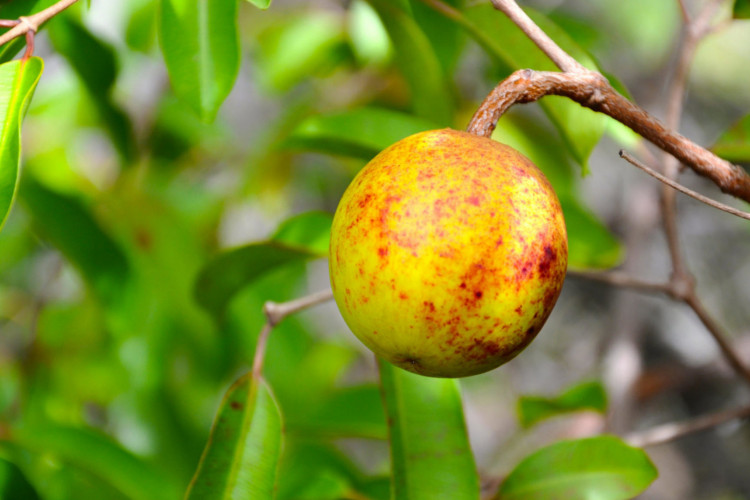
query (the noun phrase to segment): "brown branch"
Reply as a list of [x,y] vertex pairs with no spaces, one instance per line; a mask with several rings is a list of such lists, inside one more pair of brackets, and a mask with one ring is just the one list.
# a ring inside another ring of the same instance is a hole
[[313,306],[317,305],[332,299],[333,295],[331,290],[324,290],[287,302],[279,303],[268,301],[263,305],[263,311],[266,317],[266,322],[262,328],[258,336],[252,368],[253,377],[260,378],[261,376],[268,338],[274,327],[280,323],[284,318],[292,314]]
[[23,36],[30,32],[38,32],[40,26],[45,22],[77,2],[79,0],[61,0],[47,8],[30,16],[20,17],[18,22],[7,32],[0,36],[0,46],[18,37]]
[[601,74],[588,70],[582,73],[563,73],[526,70],[518,70],[504,80],[487,96],[474,115],[467,129],[471,133],[486,137],[490,137],[499,119],[513,104],[533,102],[547,95],[558,95],[567,97],[593,110],[611,116],[692,168],[697,173],[712,180],[724,192],[750,202],[750,177],[743,169],[720,158],[681,135],[666,128],[656,119],[615,91]]
[[657,172],[644,164],[622,149],[619,154],[625,160],[668,186],[712,207],[750,221],[750,213],[739,210],[714,200],[688,188],[676,182]]
[[750,405],[715,413],[684,422],[677,422],[660,425],[648,430],[632,433],[623,439],[632,446],[639,447],[652,446],[669,442],[685,436],[691,434],[709,429],[730,421],[740,419],[750,418]]

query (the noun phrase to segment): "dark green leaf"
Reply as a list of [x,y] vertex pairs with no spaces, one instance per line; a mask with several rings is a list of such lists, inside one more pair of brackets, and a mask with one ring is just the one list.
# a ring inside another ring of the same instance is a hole
[[[464,46],[466,36],[459,26],[439,13],[425,2],[418,0],[408,0],[412,16],[429,40],[445,74],[449,79],[454,72],[456,64]],[[446,0],[446,3],[455,8],[460,8],[465,2],[461,0]]]
[[570,388],[555,398],[532,396],[522,396],[518,402],[518,414],[522,427],[529,427],[542,420],[565,413],[583,410],[592,410],[602,413],[606,412],[607,400],[605,391],[600,382],[586,382]]
[[49,189],[27,175],[21,186],[20,194],[22,200],[31,214],[35,224],[49,241],[62,252],[81,273],[83,277],[102,300],[106,303],[111,303],[119,298],[128,284],[130,276],[129,264],[123,252],[98,223],[88,207],[75,198]]
[[282,430],[281,417],[272,393],[265,383],[248,374],[238,380],[228,391],[217,414],[209,440],[197,470],[186,495],[186,500],[239,500],[243,499],[254,500],[273,499],[275,483],[281,447]]
[[750,19],[750,0],[735,0],[733,8],[733,17],[736,19]]
[[451,125],[453,120],[453,98],[439,61],[428,38],[410,14],[386,0],[368,0],[379,14],[394,45],[399,48],[395,52],[396,62],[408,85],[411,92],[411,103],[415,114],[443,126]]
[[111,92],[117,78],[118,66],[113,49],[88,31],[83,25],[68,16],[61,16],[52,26],[50,32],[53,43],[57,51],[64,56],[78,75],[82,83],[89,93],[115,147],[125,162],[132,162],[136,154],[136,146],[131,123],[127,115],[112,101]]
[[589,210],[585,208],[573,197],[561,197],[560,200],[565,218],[568,234],[569,254],[568,263],[569,267],[582,269],[593,268],[607,268],[615,266],[621,262],[624,253],[622,245],[602,223]]
[[604,436],[571,441],[562,441],[537,451],[522,461],[503,482],[496,498],[504,500],[566,500],[575,498],[605,500],[623,500],[633,498],[646,489],[657,476],[657,470],[643,451],[629,446],[616,437]]
[[0,230],[5,223],[14,200],[19,179],[19,169],[21,149],[21,121],[43,69],[43,63],[41,59],[34,57],[24,64],[19,61],[10,62],[0,65],[0,115],[2,119],[0,123]]
[[310,252],[320,257],[326,257],[328,253],[332,215],[326,212],[318,211],[312,211],[295,216],[282,223],[271,239],[276,242],[292,247],[297,247],[302,249],[306,252]]
[[15,499],[32,500],[39,500],[39,496],[33,487],[28,481],[21,470],[14,464],[4,459],[0,458],[0,499],[6,499],[11,500]]
[[361,108],[332,114],[311,116],[300,123],[291,133],[283,146],[292,149],[305,149],[328,153],[347,155],[370,159],[382,150],[401,139],[419,132],[439,128],[436,124],[430,121],[400,112],[376,108]]
[[[34,13],[42,10],[54,4],[57,0],[13,0],[11,1],[3,1],[0,7],[0,19],[8,19],[10,20],[17,19],[21,16],[28,16]],[[25,37],[18,37],[0,47],[0,62],[4,63],[10,61],[25,45]],[[3,27],[0,32],[7,31]]]
[[[467,30],[501,66],[502,71],[528,68],[536,70],[556,70],[555,66],[539,48],[512,22],[505,15],[501,15],[488,3],[470,7],[464,11],[464,15],[457,19]],[[566,98],[552,96],[541,99],[540,104],[555,125],[560,131],[568,147],[577,161],[585,167],[589,156],[603,134],[606,118]],[[562,30],[541,14],[528,10],[530,17],[565,50],[580,62],[589,68],[596,69],[595,62]]]
[[135,5],[127,25],[125,35],[125,40],[129,48],[133,50],[146,53],[150,51],[156,40],[156,20],[157,6],[155,2],[148,0]]
[[306,435],[312,434],[337,437],[355,437],[375,439],[386,439],[388,434],[380,393],[377,386],[365,385],[340,389],[319,402],[312,410],[303,414],[290,413],[286,423],[288,429]]
[[231,91],[238,73],[240,59],[237,11],[237,1],[179,0],[160,0],[158,30],[163,54],[175,94],[189,104],[204,121],[213,121],[222,103]]
[[445,498],[456,500],[467,499],[476,500],[479,496],[479,486],[475,463],[469,444],[465,425],[458,382],[452,379],[429,378],[404,371],[379,359],[380,376],[389,425],[394,495],[394,500],[411,500]]
[[200,273],[197,280],[195,290],[196,298],[200,305],[215,314],[220,315],[235,293],[251,283],[256,279],[272,270],[291,263],[307,260],[318,256],[314,251],[289,246],[276,242],[267,242],[248,245],[224,252],[208,263]]
[[734,124],[721,135],[711,149],[719,156],[729,161],[740,163],[750,163],[750,115],[746,115]]
[[16,428],[12,433],[12,441],[22,447],[38,453],[55,455],[61,459],[98,476],[132,499],[137,500],[174,500],[179,498],[179,491],[174,483],[158,472],[156,468],[145,463],[103,435],[89,430],[51,425]]

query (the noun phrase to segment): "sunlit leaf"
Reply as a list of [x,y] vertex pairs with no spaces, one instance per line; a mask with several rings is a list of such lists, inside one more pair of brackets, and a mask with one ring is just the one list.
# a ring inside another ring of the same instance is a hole
[[37,453],[51,454],[61,459],[96,475],[129,497],[135,500],[176,500],[180,494],[178,487],[170,478],[163,475],[154,467],[149,465],[114,442],[109,438],[99,433],[83,429],[58,426],[49,424],[14,429],[11,438],[15,444]]
[[335,64],[340,58],[340,49],[344,43],[344,30],[339,17],[327,12],[318,10],[309,12],[302,16],[294,16],[265,30],[258,39],[257,71],[260,82],[267,89],[279,91],[287,91],[302,81],[316,75]]
[[104,231],[87,206],[73,197],[48,189],[30,176],[26,176],[20,191],[21,199],[31,214],[35,225],[46,238],[76,267],[98,296],[106,303],[114,302],[120,297],[128,283],[130,275],[129,263],[122,251],[108,234]]
[[129,118],[121,108],[112,101],[111,93],[117,77],[118,69],[114,49],[96,37],[81,24],[68,16],[61,16],[52,26],[50,32],[53,43],[57,51],[65,57],[80,78],[82,84],[86,88],[115,147],[125,161],[130,162],[134,160],[136,153],[136,148],[132,125]]
[[353,110],[323,115],[314,115],[301,122],[291,133],[284,143],[284,147],[291,149],[313,150],[319,152],[353,156],[369,160],[382,150],[401,139],[419,132],[439,128],[435,123],[409,114],[378,108],[360,108]]
[[160,0],[158,27],[159,39],[172,86],[176,95],[187,102],[204,121],[213,121],[222,103],[231,91],[238,73],[240,57],[237,18],[237,1],[183,0]]
[[256,7],[263,10],[267,9],[270,5],[271,4],[271,0],[245,0],[248,2],[252,4]]
[[398,49],[394,54],[399,68],[409,86],[413,111],[417,115],[443,126],[452,124],[453,112],[453,98],[439,61],[428,38],[410,14],[386,0],[368,0],[379,14],[393,43]]
[[657,476],[657,470],[642,450],[628,446],[616,437],[604,436],[571,441],[561,441],[537,451],[522,461],[505,480],[499,490],[496,500],[567,500],[573,498],[605,500],[624,500],[633,498],[646,489]]
[[40,498],[38,494],[26,478],[21,470],[14,464],[0,457],[0,498],[5,499],[10,499],[37,500]]
[[602,413],[606,411],[607,401],[606,394],[600,382],[587,382],[573,386],[556,397],[524,396],[520,397],[518,403],[518,414],[522,427],[529,427],[542,420],[562,414],[582,410],[592,410]]
[[[501,15],[488,3],[473,6],[466,9],[460,21],[467,30],[501,66],[502,71],[507,71],[528,68],[536,70],[558,70],[540,49],[511,21],[505,15]],[[553,96],[540,99],[540,104],[555,125],[560,131],[568,147],[577,161],[585,167],[589,156],[603,134],[605,125],[605,116],[594,112],[566,98]],[[535,22],[565,50],[585,66],[596,70],[596,65],[586,53],[576,45],[566,33],[541,14],[529,10],[528,12]]]
[[404,371],[379,359],[380,376],[389,426],[394,500],[414,500],[442,498],[476,500],[479,496],[479,486],[475,463],[469,444],[464,420],[459,387],[456,380],[424,377]]
[[19,61],[10,62],[0,65],[0,219],[0,230],[3,227],[14,200],[18,185],[21,148],[20,138],[21,134],[21,121],[43,69],[43,63],[41,59],[34,57],[24,64]]
[[733,8],[733,17],[736,19],[746,19],[750,18],[750,0],[735,0]]
[[281,415],[271,392],[263,381],[248,374],[238,380],[227,392],[215,419],[213,428],[199,465],[185,498],[189,500],[261,500],[274,498],[274,489],[281,447],[282,433]]
[[750,115],[746,115],[734,124],[721,135],[711,149],[719,156],[729,161],[741,163],[750,163]]

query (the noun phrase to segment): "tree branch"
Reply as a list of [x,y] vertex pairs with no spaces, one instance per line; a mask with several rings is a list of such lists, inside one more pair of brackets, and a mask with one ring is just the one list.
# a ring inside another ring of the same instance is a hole
[[533,102],[547,95],[558,95],[568,97],[584,106],[612,117],[629,127],[640,135],[689,166],[697,173],[712,180],[724,192],[750,202],[750,177],[743,169],[724,160],[681,135],[666,128],[656,119],[615,91],[601,74],[589,70],[577,73],[563,73],[526,70],[515,72],[498,85],[486,98],[475,113],[467,129],[471,133],[490,138],[499,118],[514,104]]
[[739,210],[709,198],[678,183],[657,172],[635,158],[622,149],[618,155],[633,165],[642,170],[663,183],[705,204],[744,219],[750,220],[750,213]]
[[37,32],[42,24],[69,7],[79,0],[61,0],[47,8],[30,16],[20,17],[18,22],[8,31],[0,36],[0,46],[20,36],[25,35],[30,32]]
[[327,301],[333,298],[333,294],[330,289],[321,291],[287,302],[279,303],[268,301],[263,305],[263,310],[267,320],[258,336],[252,369],[253,377],[258,378],[261,376],[268,338],[274,327],[280,323],[284,318],[292,314]]
[[716,413],[683,422],[678,422],[661,425],[645,431],[635,432],[625,437],[624,440],[633,446],[638,447],[652,446],[669,442],[685,436],[691,434],[712,428],[727,422],[738,419],[750,418],[750,405]]

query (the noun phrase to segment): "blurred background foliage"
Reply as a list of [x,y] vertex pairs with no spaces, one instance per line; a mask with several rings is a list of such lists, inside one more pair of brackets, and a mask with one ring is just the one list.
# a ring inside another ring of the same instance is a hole
[[[499,80],[517,67],[554,68],[505,18],[485,4],[449,1],[462,15],[458,24],[419,0],[277,1],[264,12],[247,2],[213,1],[210,33],[223,32],[211,45],[216,77],[208,86],[192,85],[197,68],[174,49],[201,28],[197,20],[158,11],[153,0],[95,0],[56,17],[37,38],[37,52],[47,64],[23,126],[23,172],[16,205],[0,235],[0,443],[0,477],[12,477],[27,499],[179,498],[194,473],[223,393],[250,366],[266,300],[283,301],[327,287],[327,233],[338,199],[355,173],[379,150],[410,133],[443,126],[463,129],[480,101]],[[375,361],[349,332],[331,303],[283,320],[270,338],[264,374],[282,410],[285,434],[278,498],[388,498],[388,434]],[[518,402],[524,393],[554,395],[581,381],[603,378],[608,391],[622,389],[606,373],[615,305],[625,293],[570,279],[554,313],[539,339],[518,359],[490,373],[461,381],[469,435],[480,472],[489,484],[540,445],[598,428],[607,401],[598,383],[582,402],[567,393],[558,400],[530,396]],[[637,147],[637,138],[613,121],[556,97],[514,109],[501,121],[494,137],[525,152],[549,177],[564,204],[573,268],[609,268],[626,260],[627,213],[654,218],[654,184],[616,159],[618,147]],[[525,1],[539,24],[579,60],[612,76],[613,82],[659,116],[664,108],[662,83],[672,67],[681,22],[676,0]],[[709,338],[689,314],[660,298],[634,303],[642,316],[644,376],[627,429],[682,418],[742,402],[748,392],[727,375]],[[749,337],[750,314],[745,306],[750,280],[747,228],[729,217],[681,199],[685,246],[710,305],[739,342]],[[702,44],[691,73],[683,132],[700,143],[712,144],[750,109],[750,24],[736,20]],[[750,432],[735,428],[656,448],[651,455],[662,476],[643,498],[747,498],[750,494]],[[666,276],[666,257],[658,230],[637,239],[642,275]],[[750,162],[747,127],[742,121],[716,147],[737,162]],[[12,19],[54,2],[17,0],[0,3],[0,17]],[[16,43],[2,48],[5,61],[21,47]],[[716,194],[706,183],[691,177],[690,184]],[[548,413],[557,417],[532,427]]]

